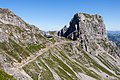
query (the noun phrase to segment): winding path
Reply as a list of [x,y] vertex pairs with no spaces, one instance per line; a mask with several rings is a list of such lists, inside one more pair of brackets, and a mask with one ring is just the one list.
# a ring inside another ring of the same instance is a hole
[[31,62],[35,60],[41,55],[53,47],[57,45],[59,45],[67,43],[73,43],[75,41],[65,41],[63,42],[58,42],[50,46],[45,48],[38,51],[39,52],[35,54],[37,55],[35,56],[31,59],[26,60],[26,62],[24,63],[20,63],[20,65],[16,68],[19,69],[23,67]]

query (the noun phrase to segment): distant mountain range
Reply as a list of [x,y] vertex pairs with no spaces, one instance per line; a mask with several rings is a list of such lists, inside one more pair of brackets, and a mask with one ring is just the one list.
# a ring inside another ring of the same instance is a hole
[[109,40],[114,41],[112,42],[116,43],[116,45],[120,47],[120,31],[107,31],[107,33]]
[[114,34],[120,34],[120,31],[107,31],[107,33]]

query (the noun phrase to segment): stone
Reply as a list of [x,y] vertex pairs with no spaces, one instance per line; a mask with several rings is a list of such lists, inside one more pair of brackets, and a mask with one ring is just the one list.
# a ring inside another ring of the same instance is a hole
[[86,34],[87,35],[94,36],[94,38],[99,38],[97,39],[104,38],[105,40],[106,36],[106,32],[105,25],[104,25],[102,17],[98,15],[91,15],[83,13],[76,13],[73,18],[70,22],[70,26],[69,27],[66,31],[66,32],[63,33],[64,27],[60,32],[63,34],[60,36],[63,36],[67,38],[69,38],[75,40],[76,40],[76,39],[81,37],[81,34]]
[[[76,13],[72,19],[69,24],[69,26],[66,30],[65,32],[64,28],[58,32],[58,36],[62,36],[69,39],[79,41],[80,43],[80,47],[81,47],[86,51],[92,54],[96,53],[93,51],[95,51],[99,48],[98,44],[99,45],[98,43],[101,43],[102,48],[104,44],[105,45],[109,45],[108,44],[111,45],[111,47],[107,46],[104,48],[106,48],[105,50],[109,49],[109,53],[112,54],[117,52],[118,56],[119,54],[119,48],[115,48],[117,47],[113,46],[113,43],[110,43],[107,36],[106,31],[106,30],[103,18],[101,18],[103,17],[97,14],[93,15],[84,13]],[[112,53],[110,50],[110,49],[115,49]],[[107,44],[105,43],[109,43]],[[118,51],[115,51],[116,50]]]
[[0,70],[4,70],[4,71],[18,80],[37,80],[35,79],[46,80],[49,76],[49,80],[60,80],[64,79],[69,80],[80,80],[78,79],[87,80],[99,80],[104,79],[108,80],[112,79],[113,80],[115,79],[119,80],[120,66],[120,48],[119,48],[112,42],[107,39],[106,31],[104,23],[102,16],[96,14],[92,15],[84,13],[76,13],[70,22],[70,23],[69,27],[65,26],[59,32],[58,30],[58,35],[61,37],[55,36],[57,35],[56,31],[49,31],[45,33],[44,31],[39,30],[36,26],[28,24],[29,23],[24,22],[21,18],[17,16],[9,10],[0,8],[0,23],[1,21],[0,28]]
[[25,28],[26,26],[25,22],[19,17],[13,13],[13,12],[8,9],[0,8],[0,22],[4,23],[5,24],[9,24],[19,26]]
[[68,29],[66,25],[59,31],[58,32],[58,36],[63,36],[64,34],[67,30]]

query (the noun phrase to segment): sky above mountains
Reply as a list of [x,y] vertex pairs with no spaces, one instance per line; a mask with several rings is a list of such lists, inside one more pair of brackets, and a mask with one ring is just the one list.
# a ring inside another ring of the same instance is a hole
[[11,10],[17,15],[21,17],[22,19],[31,24],[35,25],[41,29],[42,30],[48,31],[49,30],[57,30],[61,29],[64,25],[68,25],[68,24],[72,18],[75,13],[80,12],[91,14],[98,14],[103,16],[104,20],[107,30],[111,30],[113,31],[120,30],[120,0],[0,0],[0,7],[3,8],[7,8]]

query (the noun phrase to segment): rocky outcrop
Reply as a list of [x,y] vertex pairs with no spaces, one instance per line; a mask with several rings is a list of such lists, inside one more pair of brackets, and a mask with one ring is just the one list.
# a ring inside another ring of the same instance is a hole
[[120,80],[120,57],[119,52],[120,54],[120,49],[113,43],[107,39],[105,28],[105,26],[103,22],[102,17],[97,15],[91,15],[83,13],[79,13],[75,14],[72,20],[71,20],[69,28],[65,27],[58,32],[58,35],[64,37],[58,37],[57,35],[57,31],[49,31],[45,33],[34,26],[24,22],[21,18],[18,17],[8,9],[0,9],[0,14],[1,18],[0,23],[0,70],[2,70],[13,77],[18,80],[49,80],[62,80],[113,80]]
[[13,13],[13,12],[8,9],[0,8],[0,22],[4,23],[5,24],[9,24],[22,27],[25,28],[26,26],[25,22],[19,17]]
[[1,43],[7,41],[8,42],[9,41],[8,38],[7,33],[5,32],[8,32],[0,28],[0,41]]
[[[102,39],[106,39],[107,38],[106,33],[105,25],[104,25],[102,16],[96,15],[92,15],[84,13],[77,13],[77,15],[76,13],[71,21],[70,20],[70,25],[68,29],[66,30],[65,28],[65,31],[63,27],[62,31],[61,29],[62,35],[60,35],[70,39],[76,40],[80,38],[81,36],[82,38],[82,34],[88,35],[94,37],[92,38]],[[64,30],[64,34],[63,32]]]
[[[99,45],[100,44],[103,48],[103,44],[106,51],[107,49],[110,54],[116,53],[119,54],[119,49],[116,49],[116,46],[111,43],[108,39],[106,32],[105,26],[102,16],[95,14],[97,15],[92,15],[84,13],[76,13],[70,22],[69,27],[69,28],[64,30],[64,27],[60,32],[59,30],[58,34],[61,32],[62,35],[59,35],[57,36],[62,36],[68,38],[68,39],[77,40],[80,42],[80,45],[83,49],[92,54],[93,54],[97,53],[95,51],[98,49]],[[111,52],[111,48],[109,46],[111,45],[115,47],[112,49],[118,50],[116,51],[112,50]],[[63,32],[64,31],[64,34]]]
[[58,32],[58,36],[64,36],[64,35],[67,30],[68,29],[66,25],[59,31]]

